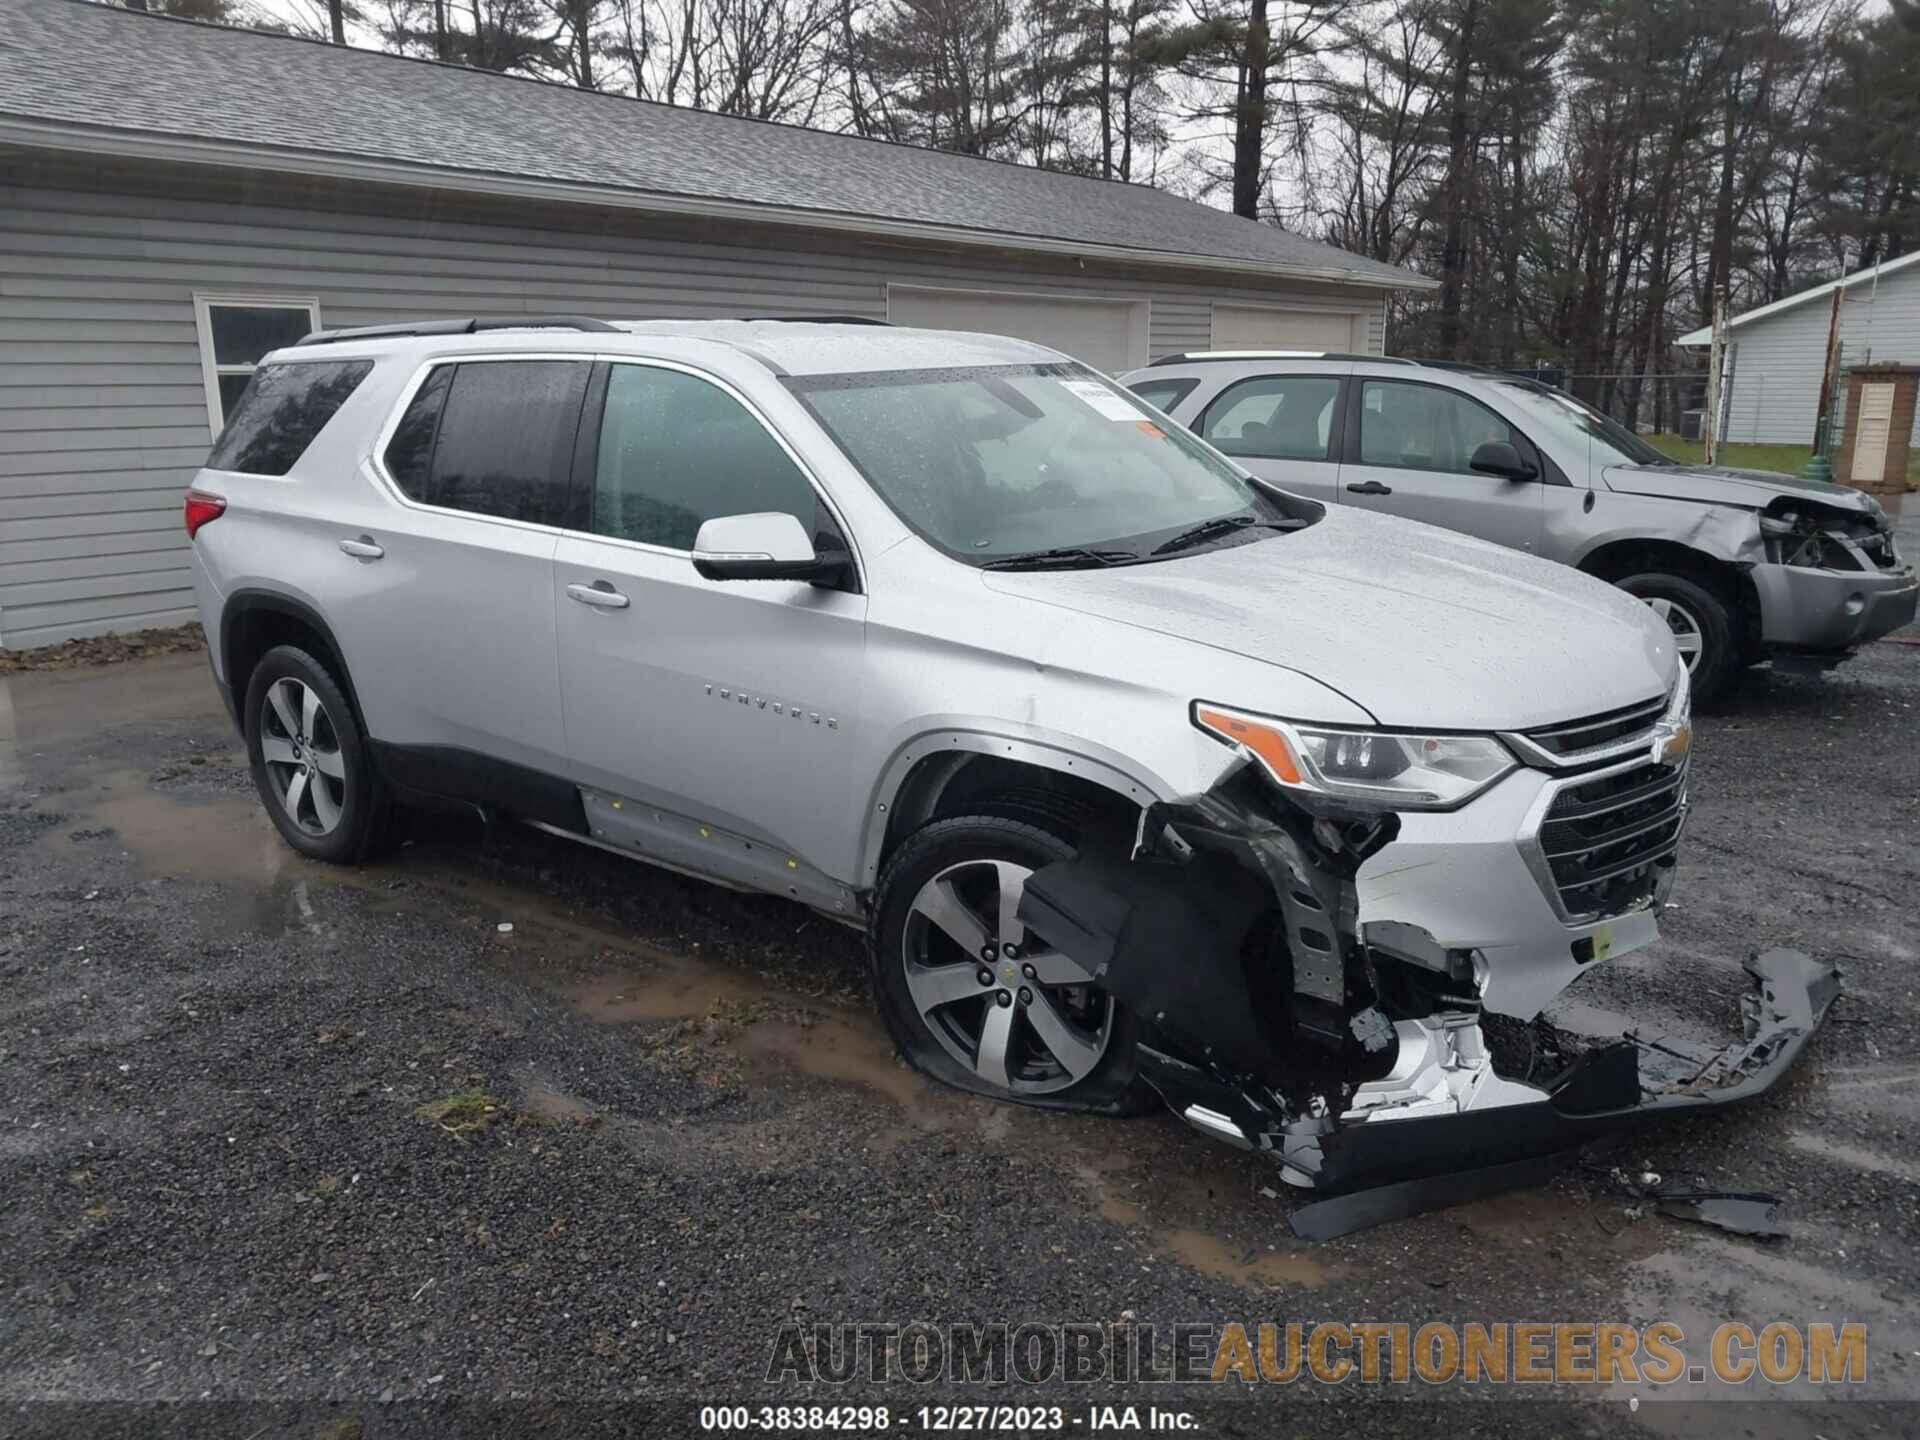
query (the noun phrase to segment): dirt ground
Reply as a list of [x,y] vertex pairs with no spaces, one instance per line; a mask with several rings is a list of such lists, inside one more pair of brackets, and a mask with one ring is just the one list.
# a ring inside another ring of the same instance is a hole
[[[1601,1029],[1625,1010],[1695,1032],[1728,1033],[1748,949],[1791,944],[1844,967],[1849,991],[1786,1088],[1748,1111],[1668,1126],[1589,1157],[1551,1183],[1312,1247],[1288,1237],[1291,1193],[1264,1162],[1206,1141],[1165,1116],[1114,1122],[1024,1111],[938,1090],[897,1064],[868,1005],[856,935],[779,900],[748,898],[517,828],[425,819],[390,861],[351,871],[308,863],[285,849],[263,816],[200,653],[0,677],[0,1433],[359,1436],[468,1433],[695,1433],[702,1404],[886,1403],[897,1417],[941,1401],[1062,1404],[1079,1432],[1092,1404],[1151,1404],[1196,1415],[1205,1433],[1540,1434],[1893,1435],[1920,1427],[1920,938],[1920,646],[1882,642],[1828,679],[1773,679],[1700,724],[1691,830],[1664,938],[1571,991],[1562,1023]],[[1868,1380],[1845,1391],[1688,1383],[1564,1392],[1482,1385],[1053,1386],[775,1385],[763,1378],[784,1321],[1083,1322],[1121,1326],[1324,1321],[1675,1321],[1699,1337],[1724,1319],[1865,1322]],[[1764,1244],[1657,1217],[1612,1183],[1612,1167],[1781,1196],[1792,1238]]]

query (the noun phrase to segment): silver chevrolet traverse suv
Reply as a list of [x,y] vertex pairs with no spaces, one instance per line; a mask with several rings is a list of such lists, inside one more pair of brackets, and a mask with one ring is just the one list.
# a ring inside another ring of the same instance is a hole
[[[185,501],[195,580],[216,676],[246,741],[262,801],[291,847],[345,863],[369,854],[394,806],[449,798],[671,869],[786,897],[864,931],[878,1007],[906,1059],[950,1085],[1039,1105],[1122,1111],[1154,1092],[1210,1135],[1273,1154],[1291,1182],[1334,1188],[1560,1147],[1582,1126],[1726,1097],[1701,1080],[1668,1095],[1629,1046],[1602,1047],[1560,1075],[1501,1047],[1572,981],[1652,942],[1687,810],[1690,689],[1669,628],[1620,590],[1505,548],[1294,494],[1264,481],[1064,355],[1014,339],[842,323],[553,321],[428,323],[316,335],[263,361]],[[1793,1052],[1769,1029],[1737,1075],[1767,1083]],[[1790,968],[1763,983],[1822,1012],[1817,978]]]

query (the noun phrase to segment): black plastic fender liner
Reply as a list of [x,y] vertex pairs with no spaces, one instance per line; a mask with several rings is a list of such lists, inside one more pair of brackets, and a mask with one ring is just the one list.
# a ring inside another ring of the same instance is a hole
[[1129,1008],[1179,1040],[1198,1057],[1254,1072],[1271,1069],[1285,1042],[1254,1003],[1242,957],[1242,941],[1273,900],[1256,880],[1234,866],[1217,863],[1178,865],[1086,858],[1046,866],[1027,879],[1018,912],[1021,921],[1091,973],[1097,982]]
[[[1315,838],[1315,818],[1291,804],[1244,766],[1206,794],[1150,806],[1143,815],[1139,850],[1131,860],[1088,857],[1044,867],[1026,880],[1019,919],[1089,971],[1107,991],[1203,1061],[1256,1077],[1270,1077],[1304,1038],[1337,1055],[1349,1047],[1354,968],[1365,966],[1353,877],[1366,852],[1334,853]],[[1395,827],[1385,826],[1374,842],[1383,844]]]

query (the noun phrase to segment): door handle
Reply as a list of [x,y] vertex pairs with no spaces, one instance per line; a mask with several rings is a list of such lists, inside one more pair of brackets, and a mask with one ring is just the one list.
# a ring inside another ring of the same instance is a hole
[[576,583],[567,585],[566,592],[571,599],[590,606],[607,609],[625,609],[631,604],[627,596],[617,591],[606,580],[599,580],[590,585]]
[[1387,495],[1393,493],[1391,488],[1375,480],[1369,480],[1364,483],[1348,483],[1345,488],[1352,493],[1366,495]]
[[339,541],[339,547],[342,552],[350,556],[361,559],[375,560],[384,557],[384,549],[368,535],[363,534],[356,539],[343,539]]

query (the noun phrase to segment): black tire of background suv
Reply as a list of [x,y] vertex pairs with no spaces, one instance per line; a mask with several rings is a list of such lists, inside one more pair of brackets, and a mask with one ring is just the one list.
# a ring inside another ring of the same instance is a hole
[[913,1068],[954,1088],[1036,1108],[1124,1115],[1141,1113],[1157,1103],[1152,1091],[1137,1077],[1136,1046],[1141,1027],[1135,1015],[1116,1001],[1108,1050],[1087,1078],[1054,1094],[1028,1096],[992,1088],[954,1060],[926,1028],[907,990],[902,961],[904,931],[914,898],[927,880],[948,866],[971,859],[1005,859],[1034,869],[1075,856],[1074,846],[1050,829],[998,816],[976,815],[935,821],[908,838],[889,861],[879,881],[868,939],[869,970],[879,1009],[897,1049]]
[[1702,653],[1690,679],[1694,704],[1707,704],[1722,694],[1741,664],[1735,626],[1727,599],[1695,577],[1669,572],[1646,572],[1618,580],[1618,587],[1640,598],[1664,598],[1681,605],[1699,620],[1702,636]]
[[[287,644],[271,648],[254,667],[248,682],[242,713],[247,750],[256,790],[280,834],[293,849],[312,858],[336,864],[356,864],[376,849],[389,831],[391,806],[352,708],[328,668],[306,651]],[[273,793],[266,774],[260,735],[260,716],[268,685],[290,675],[317,692],[338,737],[346,771],[341,823],[325,837],[312,836],[294,825]]]

